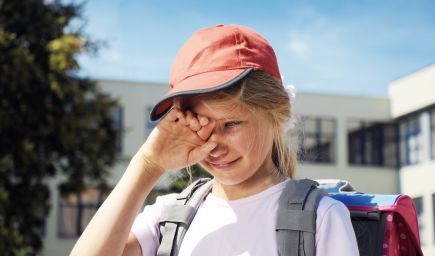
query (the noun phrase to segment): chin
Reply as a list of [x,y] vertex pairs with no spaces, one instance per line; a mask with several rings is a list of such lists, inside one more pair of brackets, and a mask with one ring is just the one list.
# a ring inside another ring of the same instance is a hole
[[[201,165],[208,173],[212,175],[215,181],[222,185],[229,186],[239,185],[240,184],[245,182],[251,178],[255,173],[248,173],[245,168],[236,168],[225,171],[221,170],[217,170],[210,166],[206,163],[201,163]],[[244,173],[244,175],[240,175],[242,173]],[[236,174],[240,174],[238,175],[234,175]]]
[[251,178],[249,177],[219,177],[219,175],[214,175],[214,177],[215,181],[222,185],[228,186],[232,186],[239,185],[245,182]]

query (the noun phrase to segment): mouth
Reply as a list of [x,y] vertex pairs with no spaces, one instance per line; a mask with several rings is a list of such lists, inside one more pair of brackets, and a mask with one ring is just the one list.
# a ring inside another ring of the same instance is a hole
[[234,167],[237,162],[240,158],[238,158],[232,161],[226,161],[228,162],[221,161],[223,162],[216,161],[206,161],[208,165],[215,169],[222,170],[230,169],[230,168]]

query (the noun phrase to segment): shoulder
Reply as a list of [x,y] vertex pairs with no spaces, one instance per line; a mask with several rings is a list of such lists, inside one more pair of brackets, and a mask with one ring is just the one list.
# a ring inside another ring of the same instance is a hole
[[317,213],[321,215],[323,214],[332,212],[333,213],[344,213],[348,214],[349,212],[346,206],[341,202],[335,199],[334,199],[327,195],[326,195],[322,197],[320,201],[317,209]]
[[131,231],[135,236],[141,247],[142,255],[155,255],[159,244],[159,235],[160,237],[159,223],[161,214],[165,206],[174,203],[177,197],[177,194],[170,194],[166,195],[157,197],[155,203],[151,205],[146,205],[141,213],[138,214],[135,219],[131,228]]
[[163,206],[167,205],[172,204],[176,201],[177,197],[180,194],[174,193],[170,193],[172,194],[168,194],[156,197],[156,200],[154,204],[153,205],[159,206]]
[[163,210],[166,205],[169,205],[174,203],[176,199],[178,194],[167,194],[169,195],[159,196],[157,197],[155,203],[154,203],[150,205],[146,205],[141,213],[138,214],[135,220],[133,225],[133,229],[137,228],[138,227],[153,226],[157,226],[159,222],[161,214]]
[[351,221],[349,211],[343,203],[328,196],[324,196],[320,201],[317,209],[316,232],[316,242],[317,250],[322,252],[322,255],[346,256],[353,255],[359,255],[357,242]]
[[148,212],[153,212],[156,216],[158,219],[160,216],[162,211],[164,210],[165,206],[174,204],[176,201],[178,194],[174,193],[170,194],[169,194],[156,197],[156,201],[152,204],[148,205],[145,206],[143,211],[141,214]]
[[340,220],[346,220],[346,221],[350,219],[350,215],[349,211],[345,205],[343,203],[328,196],[323,196],[319,203],[317,210],[317,218],[318,222],[321,226],[324,220],[329,220],[334,219],[339,221]]

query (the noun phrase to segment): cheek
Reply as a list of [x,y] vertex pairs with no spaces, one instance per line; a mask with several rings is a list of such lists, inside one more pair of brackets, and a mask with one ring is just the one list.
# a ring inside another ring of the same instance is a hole
[[230,136],[226,137],[226,141],[230,146],[234,150],[238,153],[245,156],[249,157],[251,161],[255,162],[257,160],[261,162],[267,154],[271,149],[272,145],[272,136],[269,136],[268,131],[264,131],[264,133],[258,132],[258,130],[255,132],[246,132],[241,134],[237,136]]
[[258,161],[263,162],[264,160],[272,150],[273,141],[273,137],[270,131],[270,130],[263,129],[262,132],[258,132],[252,136],[250,140],[252,141],[251,150],[251,156],[255,157]]
[[244,154],[254,149],[255,145],[254,145],[257,139],[256,137],[253,137],[249,134],[245,132],[240,132],[242,133],[234,134],[230,134],[226,136],[225,137],[225,141],[229,146],[231,148],[239,153]]

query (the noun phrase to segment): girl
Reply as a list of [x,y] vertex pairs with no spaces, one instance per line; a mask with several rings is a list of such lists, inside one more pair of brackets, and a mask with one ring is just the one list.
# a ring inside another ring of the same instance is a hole
[[[155,255],[159,246],[159,222],[164,206],[174,203],[176,195],[161,196],[154,205],[145,207],[144,211],[136,216],[143,202],[159,178],[170,170],[175,170],[198,163],[214,177],[211,193],[203,201],[184,238],[178,255],[278,255],[275,227],[276,214],[279,196],[294,174],[296,166],[295,150],[285,140],[284,128],[292,116],[289,97],[284,89],[273,49],[263,37],[251,29],[236,25],[219,25],[196,32],[179,51],[171,70],[170,91],[154,108],[151,114],[152,121],[162,119],[131,161],[124,175],[94,217],[74,247],[71,255]],[[344,205],[328,197],[322,197],[317,210],[315,242],[317,255],[358,255],[358,250],[348,211]]]

